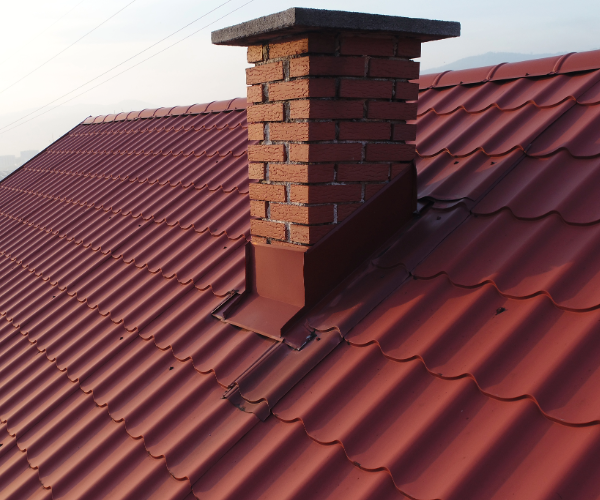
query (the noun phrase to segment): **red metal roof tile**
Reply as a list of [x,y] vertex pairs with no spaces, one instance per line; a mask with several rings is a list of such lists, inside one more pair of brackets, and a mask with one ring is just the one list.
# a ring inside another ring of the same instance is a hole
[[565,55],[513,63],[503,63],[493,66],[453,71],[445,71],[441,73],[424,75],[419,79],[420,89],[448,87],[447,86],[465,85],[490,81],[514,79],[520,78],[572,73],[584,71],[600,69],[600,50],[586,52],[565,54]]
[[478,151],[463,158],[457,158],[445,151],[435,156],[417,158],[419,197],[431,197],[437,200],[455,200],[466,198],[477,200],[519,162],[523,157],[523,152],[519,150],[515,150],[504,156],[489,156],[482,151]]
[[509,211],[504,210],[494,215],[471,217],[445,240],[415,271],[416,277],[429,278],[445,273],[455,284],[462,286],[475,286],[490,281],[505,295],[517,298],[524,298],[546,293],[560,308],[581,311],[595,308],[600,305],[600,260],[594,258],[600,244],[600,226],[575,226],[567,224],[556,214],[550,214],[538,220],[529,221],[516,219]]
[[575,105],[560,119],[550,125],[533,144],[529,154],[539,156],[546,156],[555,152],[560,149],[566,149],[573,157],[591,157],[600,155],[600,104],[594,105]]
[[600,221],[600,201],[597,190],[600,183],[600,157],[580,159],[573,158],[569,152],[562,150],[546,158],[524,157],[472,211],[479,214],[491,214],[508,207],[517,218],[535,219],[554,212],[559,214],[567,223],[586,224]]
[[200,480],[193,487],[196,497],[209,500],[245,498],[249,500],[263,498],[306,498],[321,500],[333,498],[353,499],[375,498],[383,500],[402,500],[407,498],[397,490],[386,471],[368,472],[349,462],[338,444],[322,445],[310,439],[299,422],[286,424],[271,417],[266,423],[257,425]]
[[533,104],[527,104],[515,110],[505,111],[492,107],[480,113],[469,113],[461,109],[449,114],[439,115],[433,111],[428,111],[417,121],[417,150],[420,156],[433,156],[445,151],[454,156],[463,157],[478,151],[495,156],[507,154],[516,149],[526,150],[533,140],[537,137],[573,105],[569,100],[555,106],[541,109]]
[[[414,498],[504,498],[537,499],[548,498],[549,492],[583,498],[597,494],[600,480],[588,463],[600,455],[600,426],[572,427],[553,422],[544,416],[531,400],[501,401],[483,395],[471,379],[444,380],[431,375],[420,360],[398,362],[386,359],[376,345],[359,348],[341,343],[336,350],[305,377],[273,410],[276,416],[286,422],[300,421],[311,438],[324,445],[339,444],[350,460],[366,470],[388,472],[399,490]],[[581,467],[580,474],[573,474]]]
[[600,423],[600,401],[596,396],[600,382],[600,367],[597,362],[600,345],[595,326],[600,319],[600,312],[575,313],[558,309],[547,296],[540,295],[528,300],[519,300],[503,297],[491,283],[474,288],[458,288],[446,277],[442,276],[429,280],[409,280],[375,309],[345,337],[354,346],[366,346],[375,342],[386,357],[399,361],[409,361],[417,356],[431,373],[449,379],[468,377],[474,379],[480,389],[491,396],[508,400],[526,396],[537,404],[545,415],[556,420],[578,424]]
[[563,56],[553,56],[549,57],[533,60],[503,64],[496,69],[490,79],[493,80],[506,80],[516,78],[540,76],[548,75],[555,72],[556,66]]
[[[527,103],[533,103],[540,107],[547,107],[554,106],[568,99],[577,100],[589,89],[600,80],[600,70],[573,75],[561,75],[549,78],[532,79],[526,78],[517,79],[506,82],[489,82],[470,87],[464,86],[447,87],[442,89],[431,89],[420,93],[418,104],[420,116],[431,109],[439,114],[445,114],[450,113],[460,108],[472,113],[477,113],[493,106],[506,110],[518,109]],[[591,104],[589,96],[584,103]]]
[[18,499],[27,500],[52,500],[52,493],[50,488],[44,488],[39,479],[38,472],[29,465],[25,451],[22,451],[18,446],[15,438],[9,434],[6,428],[6,424],[2,424],[0,430],[0,444],[2,445],[0,451],[0,490],[6,499],[14,500]]
[[565,59],[558,71],[561,73],[568,73],[593,69],[596,69],[600,67],[600,50],[576,53],[570,54],[568,58]]

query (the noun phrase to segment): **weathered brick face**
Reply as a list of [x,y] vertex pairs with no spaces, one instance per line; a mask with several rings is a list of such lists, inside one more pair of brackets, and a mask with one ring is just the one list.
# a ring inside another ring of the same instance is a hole
[[415,125],[406,123],[416,119],[418,86],[410,81],[419,77],[419,64],[410,59],[420,57],[420,41],[394,36],[369,36],[335,32],[299,35],[248,48],[248,60],[256,66],[247,70],[249,136],[260,143],[249,150],[250,177],[259,182],[251,186],[250,194],[253,219],[251,229],[254,241],[279,244],[313,245],[381,189],[403,168],[403,162],[412,162],[415,153],[414,146],[405,143],[415,139]]

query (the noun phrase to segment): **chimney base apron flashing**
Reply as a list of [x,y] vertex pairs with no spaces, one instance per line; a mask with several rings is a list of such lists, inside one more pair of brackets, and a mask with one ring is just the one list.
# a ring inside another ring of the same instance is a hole
[[301,347],[303,338],[286,338],[286,332],[291,331],[310,308],[314,306],[395,233],[410,221],[416,208],[416,170],[413,164],[407,164],[386,188],[381,190],[312,247],[288,247],[258,243],[246,243],[246,291],[223,304],[213,312],[214,316],[227,323],[279,340],[284,338],[295,348]]

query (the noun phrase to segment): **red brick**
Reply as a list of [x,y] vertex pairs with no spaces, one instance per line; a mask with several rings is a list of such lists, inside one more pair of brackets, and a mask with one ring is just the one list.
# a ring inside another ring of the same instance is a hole
[[343,37],[341,41],[340,53],[344,55],[360,55],[383,56],[394,56],[394,40],[390,37],[385,38],[377,37],[368,37],[354,36],[352,37]]
[[249,46],[247,52],[247,61],[250,63],[254,63],[259,62],[263,60],[263,49],[262,45],[256,45],[252,46]]
[[337,181],[343,182],[360,181],[384,181],[388,180],[390,169],[389,164],[340,164],[337,168]]
[[284,162],[286,159],[285,149],[284,145],[252,145],[248,147],[248,157],[250,162],[268,162],[272,161],[277,162]]
[[255,217],[266,218],[267,214],[267,202],[263,201],[254,200],[250,200],[250,216]]
[[368,75],[371,77],[392,78],[415,79],[419,78],[419,62],[404,60],[380,59],[370,59]]
[[248,124],[248,139],[252,141],[254,140],[261,141],[265,140],[264,129],[264,123],[256,123],[254,124]]
[[290,243],[273,239],[272,241],[271,239],[271,245],[274,246],[293,248],[297,250],[301,250],[306,251],[306,250],[311,247],[301,245],[299,244]]
[[307,162],[326,162],[349,161],[360,161],[362,158],[362,144],[357,143],[343,144],[331,144],[290,144],[290,161]]
[[291,182],[302,183],[330,182],[334,180],[334,166],[331,164],[316,164],[306,165],[284,164],[271,164],[269,175],[271,181]]
[[286,229],[284,224],[275,222],[259,220],[250,220],[251,228],[251,234],[254,235],[283,240],[286,238]]
[[306,122],[302,123],[271,123],[269,135],[271,141],[323,141],[334,140],[336,131],[335,126],[335,122]]
[[365,201],[369,200],[374,195],[386,185],[384,184],[366,184],[365,187]]
[[396,163],[391,165],[391,177],[394,178],[398,175],[414,167],[415,166],[411,163]]
[[342,221],[346,218],[358,208],[362,205],[359,203],[353,203],[349,204],[341,204],[337,205],[337,221],[338,223]]
[[298,55],[312,53],[335,53],[335,39],[333,35],[330,35],[314,33],[300,36],[286,41],[269,44],[269,58],[272,59]]
[[302,226],[293,224],[290,228],[290,239],[295,242],[307,244],[313,244],[317,242],[335,227],[334,225],[312,226]]
[[416,124],[395,124],[393,130],[393,134],[392,138],[396,141],[412,141],[416,140]]
[[396,144],[377,143],[373,144],[367,144],[366,149],[366,161],[409,161],[413,159],[415,155],[415,146],[406,144]]
[[293,101],[290,102],[290,119],[353,119],[362,118],[364,115],[363,101],[316,100],[310,98],[309,100]]
[[260,103],[264,102],[263,85],[259,83],[258,85],[254,85],[247,88],[247,98],[248,102],[253,103]]
[[414,120],[417,116],[417,103],[374,101],[369,101],[368,104],[367,117],[371,119],[398,120]]
[[255,180],[264,180],[265,178],[265,165],[262,163],[249,163],[249,178]]
[[251,235],[251,241],[254,243],[259,243],[266,244],[267,242],[266,238],[264,237],[253,235]]
[[328,203],[361,201],[362,192],[360,184],[352,184],[350,185],[292,185],[290,189],[290,201],[298,203]]
[[283,103],[273,103],[271,104],[265,104],[248,106],[247,111],[247,119],[248,123],[272,121],[282,121],[284,118],[284,110]]
[[255,184],[251,183],[249,186],[249,196],[251,200],[272,201],[276,201],[281,202],[286,201],[285,185],[259,184]]
[[389,140],[391,136],[391,124],[384,122],[341,122],[339,125],[339,140]]
[[318,79],[307,78],[284,82],[271,83],[269,86],[269,100],[273,101],[297,99],[313,97],[319,97],[324,98],[331,97],[335,97],[336,93],[335,83],[335,79],[320,78]]
[[309,56],[290,60],[290,77],[315,76],[365,76],[365,59],[361,57],[354,57]]
[[246,69],[246,81],[247,85],[251,85],[255,84],[268,82],[272,81],[283,80],[284,74],[283,66],[282,62],[274,62]]
[[329,205],[307,206],[272,203],[271,206],[270,218],[274,220],[288,221],[303,224],[317,224],[334,222],[334,205]]
[[398,40],[396,55],[400,57],[416,58],[421,57],[421,43],[419,40],[408,38],[402,38]]
[[340,97],[345,98],[374,98],[391,99],[393,91],[393,81],[389,80],[376,80],[368,79],[364,80],[342,79],[340,83]]
[[409,82],[405,82],[397,81],[396,86],[394,97],[396,99],[409,100],[418,100],[419,88],[418,84]]

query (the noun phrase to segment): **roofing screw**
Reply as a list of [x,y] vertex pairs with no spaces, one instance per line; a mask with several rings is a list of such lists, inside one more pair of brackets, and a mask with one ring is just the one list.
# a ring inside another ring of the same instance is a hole
[[169,370],[173,370],[175,368],[171,366],[169,369]]
[[223,248],[223,249],[227,249],[227,246],[226,246],[224,247]]
[[459,161],[455,161],[454,163],[455,165],[459,163]]
[[493,165],[497,162],[493,162],[492,160],[491,165]]
[[139,224],[138,227],[141,227],[141,224]]
[[120,337],[120,340],[123,340],[123,337]]
[[506,311],[507,310],[503,307],[498,307],[496,311],[496,315],[501,314],[501,313]]

